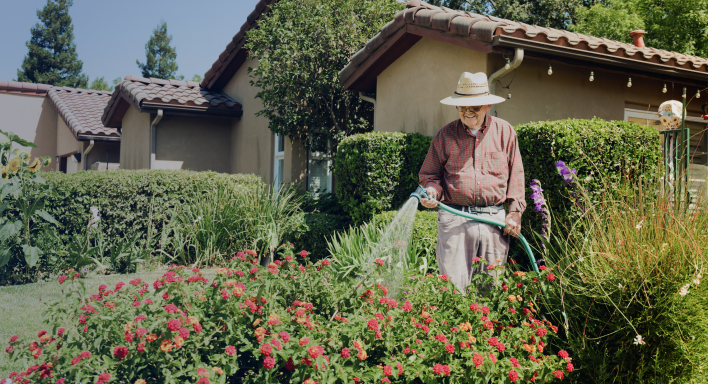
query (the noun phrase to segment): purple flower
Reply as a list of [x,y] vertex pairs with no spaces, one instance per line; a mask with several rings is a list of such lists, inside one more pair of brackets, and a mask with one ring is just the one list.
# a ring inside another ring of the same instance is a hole
[[[540,181],[533,178],[529,186],[533,192],[530,197],[533,201],[534,205],[533,212],[541,212],[542,223],[541,236],[545,239],[547,239],[547,232],[546,230],[549,226],[549,220],[548,211],[546,207],[546,203],[543,194],[543,190]],[[542,242],[542,246],[545,250],[545,246]]]
[[574,182],[577,175],[577,170],[574,168],[569,168],[563,161],[559,161],[554,163],[559,173],[563,178],[565,184],[570,191],[570,195],[576,204],[581,204],[582,202],[578,197],[579,192],[578,189],[578,183]]

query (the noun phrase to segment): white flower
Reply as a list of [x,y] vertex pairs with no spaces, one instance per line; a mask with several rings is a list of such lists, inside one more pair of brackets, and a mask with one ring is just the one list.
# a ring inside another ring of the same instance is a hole
[[642,228],[643,224],[643,220],[642,220],[634,227],[638,230]]
[[200,221],[201,221],[202,217],[203,216],[198,216],[197,219],[194,220],[194,224],[195,224]]
[[592,177],[591,176],[587,176],[584,180],[586,182],[588,182],[592,180]]
[[634,339],[633,344],[636,345],[644,345],[645,343],[641,335],[637,335]]
[[622,289],[623,287],[621,283],[619,283],[618,286],[619,289]]
[[96,228],[100,220],[99,211],[98,207],[93,206],[89,208],[92,216],[89,222],[89,226]]
[[688,288],[689,288],[690,285],[688,284],[684,286],[683,286],[679,292],[679,295],[684,296],[688,294],[689,292]]
[[578,260],[579,262],[583,262],[584,261],[584,257],[580,257]]
[[700,283],[700,280],[698,279],[694,279],[693,282],[697,287]]
[[668,243],[663,243],[662,246],[661,251],[663,251],[668,247]]

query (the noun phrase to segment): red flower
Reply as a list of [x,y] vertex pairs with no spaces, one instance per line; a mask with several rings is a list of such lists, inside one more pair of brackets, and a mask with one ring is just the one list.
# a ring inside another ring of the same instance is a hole
[[163,307],[165,310],[166,311],[171,314],[177,311],[179,309],[173,304],[168,304]]
[[264,359],[263,364],[264,368],[269,369],[273,369],[275,366],[276,362],[274,358],[269,356]]
[[391,366],[387,365],[386,364],[383,368],[383,375],[386,376],[390,376],[393,374],[393,370]]
[[489,356],[490,361],[492,361],[492,363],[496,363],[497,359],[496,355],[495,355],[492,353],[490,353]]
[[382,266],[384,265],[384,261],[381,259],[379,258],[374,261],[378,266]]
[[555,371],[552,373],[555,378],[559,379],[563,379],[564,377],[563,373],[560,371]]
[[455,348],[454,346],[450,344],[446,344],[445,347],[446,351],[451,354],[454,354],[455,350]]
[[549,281],[554,281],[555,279],[555,277],[553,273],[548,273],[547,277]]
[[370,319],[367,324],[368,328],[373,331],[378,331],[379,329],[379,325],[377,320],[375,319]]
[[190,331],[186,328],[183,327],[178,330],[179,334],[183,339],[187,339],[190,335]]
[[230,345],[225,348],[225,352],[231,356],[234,356],[236,353],[236,348],[233,346]]
[[285,368],[290,371],[294,371],[297,367],[298,366],[294,365],[294,362],[291,356],[286,363],[286,364]]
[[569,355],[567,351],[563,350],[562,350],[558,352],[558,355],[561,359],[565,359],[570,356]]
[[512,369],[508,375],[510,381],[513,382],[517,381],[519,378],[519,376],[517,372],[513,370]]
[[111,377],[112,376],[108,373],[104,373],[100,374],[98,379],[97,384],[102,384],[107,382],[110,381]]
[[306,250],[302,250],[299,254],[300,256],[304,258],[308,256],[308,252]]
[[486,306],[483,306],[482,308],[482,312],[484,315],[488,315],[490,312],[490,308]]
[[123,359],[127,356],[129,351],[127,347],[123,346],[113,347],[113,355],[119,359]]
[[542,337],[547,334],[547,330],[544,328],[539,328],[536,330],[536,334],[540,337]]
[[10,339],[10,343],[13,343],[19,339],[20,338],[16,335],[12,336]]
[[83,358],[81,359],[86,358],[87,358],[91,356],[91,353],[88,351],[83,351],[82,353],[81,351],[80,358]]
[[68,278],[66,275],[63,275],[58,278],[58,280],[60,285],[64,283],[63,282]]
[[197,384],[210,384],[210,380],[206,377],[201,377],[197,382]]
[[268,356],[272,353],[272,346],[269,344],[264,344],[260,346],[260,351],[263,355]]
[[145,347],[144,343],[138,343],[137,350],[140,353],[144,353],[145,351]]
[[346,359],[350,357],[350,349],[348,348],[343,348],[340,353],[341,357]]
[[79,356],[75,357],[71,360],[71,365],[74,365],[78,363],[81,359],[81,357],[77,357]]
[[135,320],[136,323],[141,321],[147,318],[145,317],[147,316],[140,314],[142,315],[138,315]]
[[312,359],[316,359],[324,353],[324,348],[320,346],[313,346],[308,349],[308,354]]
[[202,331],[202,327],[201,324],[197,323],[193,323],[193,329],[196,333],[200,333]]
[[443,281],[449,281],[450,278],[451,277],[446,274],[442,274],[444,275],[439,275],[438,278]]
[[520,365],[518,361],[519,360],[515,358],[511,358],[509,359],[512,364],[513,367],[518,368],[520,367]]
[[65,328],[61,327],[63,328],[59,328],[57,332],[58,334],[58,336],[62,337],[64,332],[65,332]]
[[539,270],[544,271],[548,269],[546,266],[541,266],[540,265]]
[[284,343],[288,343],[290,339],[290,337],[289,333],[285,332],[281,332],[278,334],[281,339],[282,339]]
[[6,353],[10,353],[14,350],[13,346],[8,346],[6,349]]
[[311,341],[310,340],[308,337],[304,337],[299,340],[299,345],[302,346],[307,344]]
[[569,362],[568,364],[567,362],[566,371],[569,373],[573,372],[574,368],[572,364],[572,363]]
[[133,342],[133,335],[130,331],[126,331],[124,335],[124,337],[127,343]]
[[447,342],[447,338],[443,334],[439,334],[434,338],[439,342]]
[[412,304],[410,300],[409,300],[402,306],[403,311],[408,312],[410,312],[412,309]]
[[175,332],[179,330],[181,328],[182,324],[182,323],[181,319],[171,319],[167,321],[168,328],[169,330]]
[[114,291],[116,291],[116,292],[120,290],[125,284],[124,282],[118,282],[115,287]]

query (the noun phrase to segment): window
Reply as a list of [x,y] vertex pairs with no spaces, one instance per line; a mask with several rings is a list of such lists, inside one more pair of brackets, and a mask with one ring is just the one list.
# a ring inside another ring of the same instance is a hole
[[275,134],[275,149],[274,174],[275,178],[274,182],[274,186],[279,187],[284,181],[284,157],[285,137],[279,134]]
[[[320,152],[308,151],[308,166],[307,181],[308,189],[314,197],[320,196],[319,194],[327,192],[332,192],[332,173],[331,168],[332,162],[324,152]],[[328,143],[328,153],[331,148],[331,143]]]
[[[708,132],[706,125],[706,121],[696,117],[690,117],[686,116],[686,127],[690,129],[690,142],[689,146],[690,164],[690,171],[689,180],[691,184],[690,189],[694,192],[702,189],[708,177]],[[663,126],[658,118],[658,112],[654,111],[645,111],[630,109],[625,109],[625,120],[642,125],[646,125],[654,127],[659,131],[663,130]],[[663,135],[660,136],[663,144]]]

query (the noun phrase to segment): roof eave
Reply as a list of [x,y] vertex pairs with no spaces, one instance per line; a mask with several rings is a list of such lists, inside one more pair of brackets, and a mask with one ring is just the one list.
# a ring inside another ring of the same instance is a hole
[[161,103],[149,102],[143,101],[141,104],[140,112],[154,112],[160,109],[173,115],[193,116],[200,117],[233,118],[240,119],[243,114],[242,109],[224,108],[216,108],[205,106],[182,105]]

